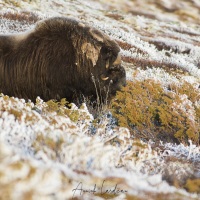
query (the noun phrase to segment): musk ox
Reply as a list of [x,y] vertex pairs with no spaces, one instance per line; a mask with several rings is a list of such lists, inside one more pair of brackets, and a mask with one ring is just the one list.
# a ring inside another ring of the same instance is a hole
[[69,101],[74,101],[74,94],[80,94],[95,98],[99,97],[103,100],[108,95],[110,98],[121,86],[125,85],[126,79],[125,71],[121,64],[119,53],[120,49],[116,42],[112,40],[103,33],[96,29],[88,26],[82,23],[72,19],[60,17],[54,17],[38,22],[33,30],[24,33],[8,35],[0,35],[0,92],[9,95],[34,101],[38,95],[44,100],[65,98]]

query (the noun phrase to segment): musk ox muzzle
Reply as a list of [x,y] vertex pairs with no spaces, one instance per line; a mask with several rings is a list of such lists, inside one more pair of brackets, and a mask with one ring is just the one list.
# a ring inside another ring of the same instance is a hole
[[9,95],[34,101],[38,95],[44,100],[65,98],[72,103],[74,98],[78,94],[95,99],[98,95],[103,102],[105,98],[111,98],[126,82],[126,76],[124,68],[121,66],[120,49],[117,43],[100,31],[70,18],[55,17],[57,18],[51,18],[38,22],[33,30],[23,33],[11,35],[0,35],[0,92]]

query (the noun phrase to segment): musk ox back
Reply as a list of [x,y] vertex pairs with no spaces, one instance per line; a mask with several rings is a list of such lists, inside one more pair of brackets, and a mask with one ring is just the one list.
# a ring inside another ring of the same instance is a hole
[[126,83],[125,71],[121,64],[119,53],[120,49],[117,43],[101,32],[84,24],[69,18],[57,17],[38,22],[33,30],[21,34],[11,35],[0,35],[0,92],[9,95],[34,101],[38,95],[44,100],[65,98],[69,101],[74,101],[74,94],[81,94],[96,98],[98,93],[102,100],[108,95],[110,97]]

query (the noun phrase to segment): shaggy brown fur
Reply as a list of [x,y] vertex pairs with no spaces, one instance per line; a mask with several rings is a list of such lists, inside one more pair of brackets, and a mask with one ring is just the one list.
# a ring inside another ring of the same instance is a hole
[[37,23],[35,29],[26,33],[14,35],[0,35],[0,92],[12,96],[28,99],[34,101],[38,95],[44,100],[65,98],[73,102],[75,93],[97,98],[97,92],[103,100],[109,92],[110,97],[125,84],[125,71],[121,64],[118,54],[120,50],[118,44],[101,32],[72,19],[58,17],[48,19]]

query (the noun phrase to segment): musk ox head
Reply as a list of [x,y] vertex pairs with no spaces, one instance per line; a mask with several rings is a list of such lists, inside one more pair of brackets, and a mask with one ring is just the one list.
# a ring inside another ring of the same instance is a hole
[[44,100],[65,98],[70,101],[74,101],[74,94],[81,94],[96,99],[98,95],[103,102],[106,97],[110,97],[125,84],[126,80],[125,70],[121,65],[121,61],[119,53],[120,49],[117,43],[101,32],[75,20],[67,18],[55,17],[37,23],[34,29],[26,33],[16,35],[0,36],[0,91],[11,96],[16,96],[34,101],[38,95]]

